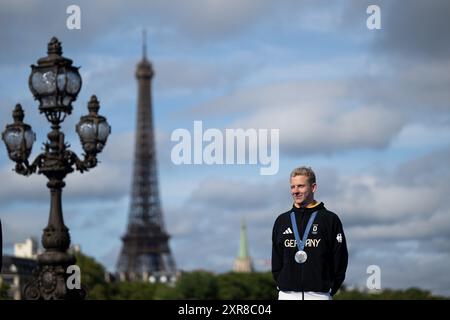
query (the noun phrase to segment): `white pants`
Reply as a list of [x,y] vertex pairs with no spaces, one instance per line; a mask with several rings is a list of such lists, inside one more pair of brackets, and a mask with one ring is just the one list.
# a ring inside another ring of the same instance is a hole
[[279,294],[278,299],[281,300],[332,300],[332,298],[330,294],[325,292],[311,292],[313,291],[306,292],[284,291],[279,291]]

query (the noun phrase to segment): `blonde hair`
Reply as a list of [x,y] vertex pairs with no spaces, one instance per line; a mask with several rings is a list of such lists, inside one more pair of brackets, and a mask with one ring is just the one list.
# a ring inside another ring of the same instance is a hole
[[290,178],[292,178],[299,175],[306,176],[310,185],[316,183],[316,177],[314,172],[311,167],[302,166],[302,167],[295,168],[291,173],[290,176]]

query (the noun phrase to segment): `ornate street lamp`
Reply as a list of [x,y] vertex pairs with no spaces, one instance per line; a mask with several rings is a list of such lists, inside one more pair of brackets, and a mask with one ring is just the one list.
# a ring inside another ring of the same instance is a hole
[[30,125],[23,123],[24,115],[23,109],[20,104],[17,104],[13,111],[13,115],[14,123],[8,125],[2,135],[2,138],[5,142],[10,159],[17,162],[27,162],[28,157],[31,153],[33,143],[36,139],[35,134],[32,130]]
[[86,294],[84,288],[78,289],[69,289],[66,284],[68,275],[66,271],[68,266],[75,264],[75,257],[67,251],[70,245],[70,237],[68,229],[64,224],[61,197],[62,189],[65,185],[64,178],[75,169],[81,172],[87,171],[97,165],[97,154],[101,152],[111,131],[110,127],[105,118],[98,115],[99,103],[96,96],[92,96],[88,104],[89,114],[82,117],[76,127],[85,154],[83,160],[70,150],[60,129],[60,125],[72,110],[72,104],[76,99],[81,87],[82,81],[77,67],[72,66],[72,61],[62,56],[62,47],[57,38],[53,37],[48,45],[48,56],[38,60],[37,66],[31,65],[32,71],[29,78],[29,87],[35,98],[39,103],[40,113],[44,113],[47,119],[51,124],[51,130],[47,135],[48,141],[44,143],[44,150],[30,165],[28,161],[35,138],[35,134],[29,125],[23,122],[24,113],[20,104],[16,105],[13,114],[14,123],[7,125],[5,131],[1,134],[7,148],[9,158],[16,163],[15,172],[27,176],[34,173],[43,174],[49,179],[47,186],[50,190],[51,196],[49,220],[47,227],[43,230],[42,241],[45,252],[38,256],[38,264],[31,282],[24,287],[24,299],[83,299]]

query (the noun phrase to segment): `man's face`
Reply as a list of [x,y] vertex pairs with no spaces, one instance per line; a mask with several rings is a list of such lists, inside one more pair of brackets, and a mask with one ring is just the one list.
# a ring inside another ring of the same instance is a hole
[[298,175],[290,179],[290,184],[291,192],[295,205],[299,207],[306,204],[310,203],[314,198],[314,193],[317,189],[316,183],[310,184],[307,177],[302,175]]

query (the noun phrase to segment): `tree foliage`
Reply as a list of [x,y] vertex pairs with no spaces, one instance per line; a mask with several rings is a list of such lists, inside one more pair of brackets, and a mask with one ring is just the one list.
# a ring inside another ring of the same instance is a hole
[[0,282],[0,300],[7,300],[11,299],[8,294],[9,288],[9,286],[5,283],[1,281]]
[[355,289],[351,290],[341,289],[338,293],[334,298],[336,300],[427,300],[442,299],[445,297],[435,296],[429,291],[417,288],[412,287],[405,290],[400,290],[386,289],[379,292],[370,292],[360,291]]
[[[139,281],[133,282],[106,282],[105,277],[106,269],[92,258],[77,252],[77,263],[81,270],[82,283],[88,290],[88,299],[125,300],[131,299],[136,300],[159,299],[167,300],[186,299],[195,299],[204,300],[208,299],[227,300],[233,299],[240,300],[272,300],[277,299],[276,285],[270,272],[239,273],[231,272],[220,274],[204,271],[183,272],[175,284],[170,285],[161,283],[153,284]],[[443,297],[432,296],[431,292],[417,288],[411,288],[404,290],[398,290],[386,289],[377,293],[365,292],[354,289],[349,291],[344,285],[333,299],[338,300],[370,300],[375,299],[379,300],[390,299],[398,300],[405,299],[411,300],[438,299]],[[0,299],[5,289],[0,287]]]

